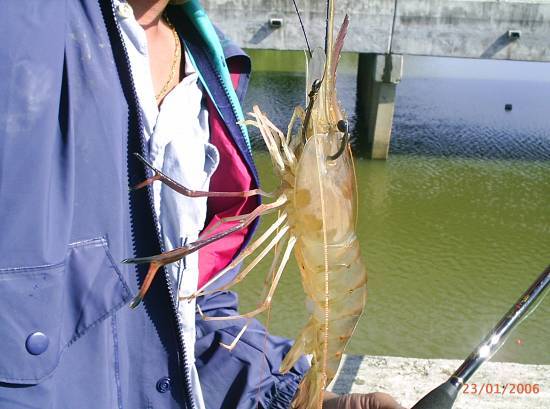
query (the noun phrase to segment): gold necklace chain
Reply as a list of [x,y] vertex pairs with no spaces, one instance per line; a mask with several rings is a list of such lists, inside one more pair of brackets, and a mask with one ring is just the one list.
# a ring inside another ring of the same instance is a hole
[[174,38],[175,44],[175,48],[169,77],[158,94],[154,95],[157,101],[163,98],[167,93],[171,84],[173,81],[176,74],[178,63],[181,59],[181,55],[180,42],[177,32],[172,24],[168,18],[166,14],[163,15],[165,19],[172,32]]

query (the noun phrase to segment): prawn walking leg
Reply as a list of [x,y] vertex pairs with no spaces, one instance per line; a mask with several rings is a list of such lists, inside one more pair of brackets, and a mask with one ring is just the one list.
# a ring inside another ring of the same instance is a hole
[[245,268],[241,271],[239,273],[232,282],[214,291],[207,291],[202,293],[201,295],[204,295],[216,292],[217,291],[225,291],[231,288],[235,285],[242,281],[255,266],[275,247],[288,231],[288,227],[285,227],[278,233],[265,249]]
[[265,311],[271,305],[271,301],[284,269],[289,259],[292,250],[296,242],[296,237],[290,237],[283,256],[272,282],[267,295],[262,302],[259,307],[254,310],[244,314],[236,315],[232,316],[210,317],[202,315],[203,320],[215,321],[218,320],[233,320],[245,318],[251,318]]
[[300,119],[303,125],[306,113],[304,109],[300,106],[295,106],[294,110],[287,129],[286,142],[288,145],[292,139],[292,132],[295,124],[298,119]]
[[221,342],[220,343],[221,346],[231,351],[235,348],[238,342],[242,336],[246,331],[250,325],[251,319],[248,319],[246,323],[231,343],[232,344],[225,344]]
[[181,297],[180,300],[189,300],[201,296],[210,294],[219,291],[225,291],[244,279],[248,274],[263,258],[274,246],[276,246],[288,230],[288,226],[285,226],[272,240],[253,261],[242,270],[239,273],[232,282],[222,287],[215,290],[204,291],[209,286],[237,266],[256,250],[282,223],[286,219],[286,215],[282,215],[276,223],[272,226],[258,239],[248,247],[231,263],[212,278],[198,290],[189,296]]
[[258,217],[273,210],[282,206],[286,201],[286,197],[283,195],[274,202],[269,204],[263,204],[257,207],[254,211],[250,213],[238,224],[220,233],[214,235],[206,239],[198,240],[190,244],[156,256],[140,258],[135,258],[123,260],[122,262],[135,264],[150,263],[150,266],[142,286],[137,296],[132,301],[130,305],[133,308],[137,307],[143,299],[159,269],[164,265],[178,261],[189,254],[211,243],[229,235],[248,226]]
[[[274,272],[280,259],[280,251],[276,249],[274,259],[270,269],[271,273],[268,276],[274,277],[266,299],[261,305],[265,306],[264,310],[270,307],[272,297],[282,272],[288,260],[292,247],[287,247],[285,254],[286,259],[281,262],[276,274]],[[246,323],[234,339],[229,345],[222,343],[219,344],[228,350],[232,351],[248,328],[253,317],[248,315]],[[259,259],[261,259],[266,254],[257,256],[256,260],[249,265],[246,272],[242,272],[236,277],[234,282],[231,283],[227,286],[219,289],[216,291],[222,291],[230,287],[243,279],[254,266]],[[284,227],[270,244],[270,246],[275,246],[288,230],[288,226]],[[206,320],[214,320],[215,317],[209,317],[204,314],[197,304],[197,311],[202,318]],[[246,317],[242,316],[226,317],[229,319],[240,319]],[[265,287],[267,285],[270,279],[266,279]]]

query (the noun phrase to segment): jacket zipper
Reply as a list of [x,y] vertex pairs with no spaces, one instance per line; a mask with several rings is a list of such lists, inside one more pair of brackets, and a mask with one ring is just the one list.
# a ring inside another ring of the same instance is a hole
[[[236,140],[237,146],[239,146],[239,150],[244,154],[247,163],[254,177],[255,186],[259,186],[259,179],[258,175],[257,170],[254,164],[252,152],[249,140],[246,137],[246,133],[242,128],[246,125],[239,124],[239,128],[242,135],[242,137],[245,141],[246,148],[244,150],[241,145],[240,141]],[[211,68],[215,73],[217,79],[223,90],[226,97],[230,104],[233,115],[236,123],[239,119],[239,110],[235,105],[233,100],[230,96],[230,92],[226,83],[223,79],[222,75],[219,70],[214,67],[212,62],[210,62]],[[213,103],[216,104],[216,103],[213,99]]]
[[[192,393],[191,381],[188,364],[187,355],[182,327],[177,309],[176,296],[175,298],[171,280],[167,271],[163,268],[165,283],[169,294],[171,310],[176,327],[177,338],[180,355],[180,366],[183,370],[184,396],[185,402],[188,409],[196,409]],[[124,56],[127,68],[131,75],[132,80],[130,85],[132,93],[133,104],[139,108],[139,101],[133,80],[132,70],[128,53],[116,16],[116,11],[113,1],[109,0],[111,5],[112,16],[114,21],[118,38],[124,51]],[[159,222],[154,209],[154,203],[152,189],[148,186],[147,191],[148,204],[152,212],[153,220],[158,242],[160,246],[160,251],[164,251],[163,241],[159,229]],[[140,110],[138,108],[137,115],[137,120],[139,129],[143,129],[143,124]],[[143,133],[140,133],[140,141],[142,152],[146,152]]]

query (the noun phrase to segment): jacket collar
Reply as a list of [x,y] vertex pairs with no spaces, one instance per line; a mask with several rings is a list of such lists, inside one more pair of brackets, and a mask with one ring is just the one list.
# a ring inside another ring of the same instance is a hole
[[246,127],[239,122],[245,118],[236,92],[231,81],[228,65],[235,61],[239,61],[242,68],[244,77],[243,82],[246,82],[250,72],[250,59],[243,51],[225,37],[220,36],[206,15],[204,9],[194,0],[190,0],[182,5],[171,6],[168,11],[172,16],[172,20],[178,31],[185,42],[190,57],[198,72],[201,82],[226,125],[231,136],[237,145],[257,182],[258,178],[257,172],[253,162],[251,147]]

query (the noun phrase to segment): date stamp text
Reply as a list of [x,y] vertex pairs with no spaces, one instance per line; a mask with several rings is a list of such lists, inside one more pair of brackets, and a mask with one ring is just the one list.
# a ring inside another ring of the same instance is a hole
[[463,389],[463,394],[480,395],[484,394],[489,395],[529,395],[541,393],[541,387],[539,384],[527,383],[507,383],[503,384],[497,383],[465,383]]

